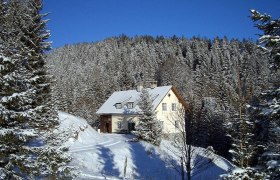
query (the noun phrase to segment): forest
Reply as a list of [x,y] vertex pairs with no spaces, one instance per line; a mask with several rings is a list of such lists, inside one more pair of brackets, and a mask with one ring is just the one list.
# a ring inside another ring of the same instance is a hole
[[259,154],[267,150],[264,146],[271,137],[274,141],[276,134],[272,138],[269,128],[274,127],[279,127],[279,122],[269,123],[264,120],[264,115],[259,107],[265,100],[265,92],[270,91],[269,87],[279,86],[278,71],[271,74],[270,63],[271,57],[267,54],[252,40],[244,40],[221,38],[210,39],[195,37],[189,39],[182,37],[160,37],[144,36],[128,37],[123,34],[118,37],[112,37],[100,42],[69,45],[53,50],[47,57],[47,64],[49,71],[55,78],[53,95],[59,100],[57,105],[59,109],[87,119],[92,126],[98,128],[98,117],[94,114],[97,110],[114,91],[134,89],[137,82],[152,79],[158,81],[158,86],[169,85],[175,86],[184,97],[187,103],[192,103],[195,114],[193,122],[193,144],[202,147],[212,146],[218,154],[227,158],[242,167],[248,167],[263,163],[259,158]]
[[279,69],[280,61],[280,20],[271,17],[252,10],[251,18],[255,23],[256,28],[260,29],[263,33],[258,42],[248,39],[228,39],[227,37],[210,39],[198,37],[187,38],[183,37],[145,36],[129,37],[123,34],[117,37],[111,37],[99,42],[73,44],[64,46],[50,51],[50,45],[47,41],[50,35],[46,27],[45,14],[41,14],[42,2],[33,0],[20,1],[16,0],[7,1],[0,0],[0,138],[0,179],[43,178],[71,178],[71,168],[67,164],[72,160],[63,144],[69,136],[66,132],[59,132],[58,110],[86,119],[91,126],[98,128],[99,123],[96,111],[114,91],[135,89],[138,81],[156,80],[159,86],[172,85],[181,93],[189,107],[185,121],[189,130],[186,134],[191,138],[189,142],[192,146],[205,147],[213,147],[215,153],[229,160],[239,167],[244,168],[244,172],[254,179],[280,179],[280,107],[279,103],[280,95]]
[[239,91],[242,91],[242,96],[246,97],[247,103],[256,95],[263,91],[268,85],[269,73],[268,64],[269,58],[261,52],[253,41],[247,40],[240,41],[217,38],[213,40],[197,38],[190,39],[174,37],[170,38],[145,36],[130,38],[124,35],[107,39],[101,42],[93,43],[84,43],[73,45],[67,45],[61,48],[53,50],[47,57],[47,61],[50,73],[56,77],[55,88],[55,94],[60,100],[59,107],[63,110],[85,118],[89,120],[96,120],[95,112],[100,106],[114,91],[132,89],[136,88],[135,85],[138,80],[151,79],[158,81],[158,86],[167,85],[173,85],[187,98],[190,91],[198,91],[201,97],[215,97],[220,101],[224,101],[223,106],[228,106],[233,109],[238,107],[237,102]]

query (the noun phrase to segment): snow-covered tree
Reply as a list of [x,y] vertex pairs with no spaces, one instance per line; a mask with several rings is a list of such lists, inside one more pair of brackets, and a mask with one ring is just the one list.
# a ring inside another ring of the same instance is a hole
[[263,35],[261,35],[259,39],[260,47],[264,52],[269,54],[271,58],[270,61],[270,68],[271,72],[269,80],[271,83],[267,90],[258,95],[257,101],[247,106],[254,124],[254,134],[253,139],[255,147],[254,161],[254,165],[258,166],[261,171],[267,173],[271,179],[280,179],[280,129],[280,104],[280,87],[279,74],[280,52],[280,19],[272,19],[271,15],[262,14],[255,10],[251,10],[251,19],[256,23],[256,27],[263,31]]
[[[253,93],[261,92],[267,85],[264,80],[267,78],[267,56],[257,49],[254,43],[246,40],[242,41],[234,39],[232,40],[217,38],[213,40],[198,38],[171,38],[144,36],[139,36],[128,38],[124,36],[105,39],[104,41],[93,43],[83,43],[72,45],[68,45],[54,50],[48,54],[48,64],[50,73],[56,77],[54,92],[56,95],[60,109],[85,118],[89,121],[95,121],[97,117],[94,112],[99,108],[106,99],[106,97],[115,91],[126,89],[135,89],[136,73],[143,79],[156,79],[159,85],[174,85],[186,97],[189,91],[193,73],[196,68],[200,66],[202,70],[198,70],[201,75],[201,83],[204,87],[204,91],[200,93],[205,97],[214,97],[218,99],[219,104],[227,109],[224,114],[228,122],[233,111],[231,111],[234,103],[232,96],[236,89],[236,84],[234,78],[236,73],[234,65],[239,61],[243,61],[243,54],[246,53],[248,64],[252,65],[251,69],[255,70],[253,75],[250,73],[248,84]],[[93,113],[84,113],[84,111],[91,112]],[[86,86],[87,91],[83,90]]]
[[[234,156],[233,160],[237,160],[239,166],[244,168],[242,171],[236,172],[224,177],[223,179],[238,179],[242,178],[249,179],[280,179],[280,149],[279,116],[280,112],[279,103],[279,70],[280,30],[279,32],[280,23],[279,19],[272,19],[268,14],[261,14],[255,10],[251,10],[251,19],[256,23],[255,26],[264,32],[259,39],[259,47],[262,51],[263,54],[268,54],[270,58],[268,59],[259,59],[256,63],[249,58],[250,51],[256,52],[260,49],[249,49],[244,47],[248,52],[242,56],[248,61],[244,61],[238,69],[241,70],[241,78],[238,78],[241,86],[237,86],[239,90],[241,99],[246,100],[246,98],[252,96],[249,100],[243,102],[243,108],[240,110],[239,117],[233,118],[237,120],[235,124],[239,126],[232,129],[240,129],[240,133],[236,133],[240,138],[233,137],[234,145],[236,151],[232,151]],[[247,76],[251,74],[258,74],[259,69],[266,68],[267,70],[269,66],[270,71],[263,71],[263,75],[268,77],[261,79],[255,77],[257,76]],[[257,84],[251,88],[251,84]],[[265,62],[269,59],[269,63]]]
[[[25,1],[15,0],[9,1],[0,1],[0,7],[1,11],[0,16],[1,21],[0,46],[0,120],[0,179],[34,179],[40,177],[46,177],[50,178],[67,176],[69,169],[66,165],[70,158],[63,152],[67,149],[61,146],[62,141],[54,143],[54,139],[51,136],[54,129],[58,124],[58,118],[52,103],[53,103],[50,92],[50,80],[45,70],[43,52],[49,48],[50,44],[44,41],[50,36],[46,29],[46,21],[42,20],[44,16],[39,13],[42,7],[42,2],[39,0],[27,0]],[[45,158],[53,159],[51,161],[41,161]]]
[[139,123],[136,125],[135,130],[133,133],[140,139],[151,143],[158,146],[161,142],[161,138],[162,128],[159,121],[157,120],[155,112],[153,110],[152,99],[147,89],[143,89],[143,91],[141,92],[138,105],[141,111],[141,115],[139,119]]
[[262,14],[255,10],[251,10],[251,19],[255,22],[257,23],[254,25],[264,33],[260,36],[259,41],[260,46],[265,52],[269,53],[272,58],[271,61],[272,59],[270,66],[279,69],[280,61],[280,29],[279,31],[280,23],[280,18],[276,19],[272,19],[271,15],[266,14]]

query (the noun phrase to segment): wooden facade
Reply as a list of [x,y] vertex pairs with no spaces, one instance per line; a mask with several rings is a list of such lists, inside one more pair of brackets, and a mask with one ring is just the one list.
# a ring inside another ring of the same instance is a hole
[[100,131],[103,133],[112,133],[112,116],[110,115],[101,115],[100,118]]

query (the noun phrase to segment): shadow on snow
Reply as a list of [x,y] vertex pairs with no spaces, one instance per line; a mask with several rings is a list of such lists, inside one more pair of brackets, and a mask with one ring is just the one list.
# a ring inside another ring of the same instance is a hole
[[131,153],[133,161],[133,163],[135,167],[133,175],[134,178],[139,179],[177,179],[180,177],[177,173],[174,167],[170,166],[168,167],[166,162],[162,160],[158,154],[155,151],[153,147],[147,148],[144,147],[141,143],[137,142],[131,143],[130,142]]
[[205,179],[214,180],[219,179],[219,175],[227,173],[227,171],[223,169],[218,166],[209,158],[199,155],[198,154],[194,160],[195,167],[194,168],[192,171],[192,179],[196,180]]
[[120,176],[120,172],[119,172],[118,168],[114,168],[114,156],[110,149],[103,146],[97,146],[97,149],[99,154],[100,160],[102,160],[104,164],[104,166],[101,172],[103,176],[113,176],[118,177]]

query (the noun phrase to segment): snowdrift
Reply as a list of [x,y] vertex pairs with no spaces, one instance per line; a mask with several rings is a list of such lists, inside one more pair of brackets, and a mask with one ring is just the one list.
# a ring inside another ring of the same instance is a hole
[[[63,130],[70,131],[71,136],[66,143],[69,147],[69,151],[73,157],[71,165],[76,167],[79,172],[78,179],[162,179],[180,179],[180,161],[172,149],[173,148],[171,142],[163,140],[159,148],[145,142],[137,142],[129,141],[135,137],[131,135],[111,134],[100,134],[87,124],[86,120],[74,116],[63,112],[59,112],[60,123],[60,128]],[[193,170],[192,175],[194,179],[217,179],[219,175],[224,174],[235,168],[230,162],[223,158],[212,153],[213,162],[207,163]],[[202,148],[195,148],[195,152],[194,161],[198,160],[209,161],[202,152],[206,151]]]

